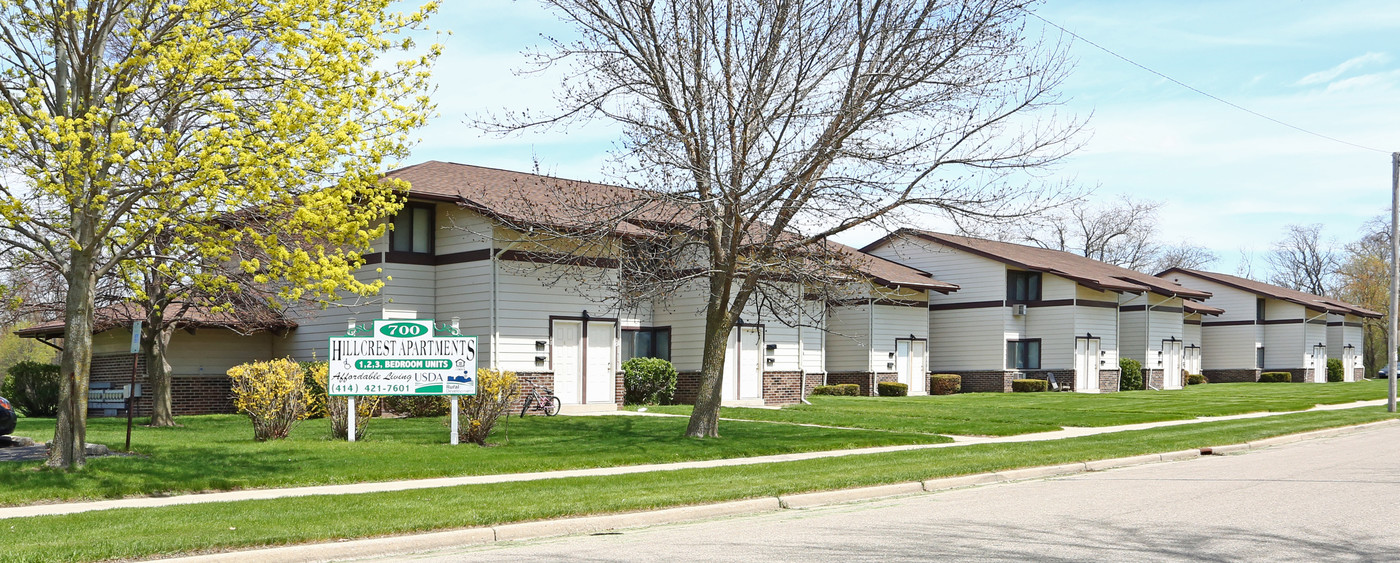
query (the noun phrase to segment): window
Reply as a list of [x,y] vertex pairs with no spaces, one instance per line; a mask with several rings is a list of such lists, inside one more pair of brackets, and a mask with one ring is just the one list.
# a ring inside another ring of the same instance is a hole
[[1259,370],[1264,368],[1265,348],[1261,346],[1256,348],[1256,366]]
[[1038,338],[1028,340],[1015,340],[1007,341],[1006,364],[1007,369],[1040,369],[1040,348],[1041,342]]
[[390,250],[394,252],[404,252],[424,254],[433,254],[434,208],[431,204],[410,203],[405,205],[393,219],[393,230],[390,235]]
[[637,357],[646,357],[670,360],[670,327],[662,328],[622,329],[622,357],[623,361]]
[[1037,272],[1008,271],[1007,278],[1007,301],[1012,302],[1037,301],[1041,300],[1041,274]]
[[1261,298],[1257,298],[1256,303],[1256,322],[1262,323],[1265,319],[1265,299]]

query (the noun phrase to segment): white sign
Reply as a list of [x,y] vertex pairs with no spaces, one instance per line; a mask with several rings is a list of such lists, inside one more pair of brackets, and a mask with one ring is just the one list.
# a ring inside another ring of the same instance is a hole
[[476,356],[477,340],[475,336],[434,336],[434,321],[416,320],[375,320],[370,335],[329,338],[328,375],[328,394],[334,396],[389,395],[475,395],[477,391]]
[[142,329],[143,321],[137,320],[133,322],[132,333],[132,337],[130,343],[130,353],[134,355],[140,353],[140,341],[142,333]]

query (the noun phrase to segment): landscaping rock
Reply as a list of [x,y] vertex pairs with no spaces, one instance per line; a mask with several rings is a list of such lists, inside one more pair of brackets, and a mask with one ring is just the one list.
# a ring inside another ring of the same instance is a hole
[[0,448],[35,446],[35,441],[31,438],[20,436],[0,436]]
[[90,443],[85,445],[86,456],[105,456],[113,454],[107,446],[100,444],[92,444]]

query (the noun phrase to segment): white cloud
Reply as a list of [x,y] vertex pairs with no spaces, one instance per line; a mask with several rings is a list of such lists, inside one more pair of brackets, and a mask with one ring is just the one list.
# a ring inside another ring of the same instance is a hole
[[1382,64],[1389,62],[1390,58],[1387,54],[1378,52],[1369,52],[1348,60],[1329,69],[1309,74],[1300,79],[1296,84],[1301,85],[1310,85],[1330,82],[1348,71],[1372,64]]

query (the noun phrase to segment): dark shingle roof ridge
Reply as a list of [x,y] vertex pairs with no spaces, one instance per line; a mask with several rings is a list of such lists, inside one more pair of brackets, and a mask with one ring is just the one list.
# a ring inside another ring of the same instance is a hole
[[1165,275],[1174,271],[1179,271],[1239,289],[1248,292],[1293,302],[1308,307],[1321,308],[1329,312],[1348,312],[1363,316],[1376,318],[1381,317],[1380,313],[1335,298],[1318,295],[1229,274],[1189,268],[1175,267],[1163,271],[1159,276]]
[[[1110,264],[1071,252],[1016,243],[916,229],[901,229],[901,232],[908,232],[940,242],[957,246],[992,259],[1032,270],[1050,273],[1103,289],[1134,292],[1150,291],[1158,293],[1168,292],[1185,297],[1209,297],[1210,293],[1181,286],[1145,273]],[[1047,262],[1067,262],[1055,265],[1042,262]],[[1026,256],[1015,256],[1021,252]]]

